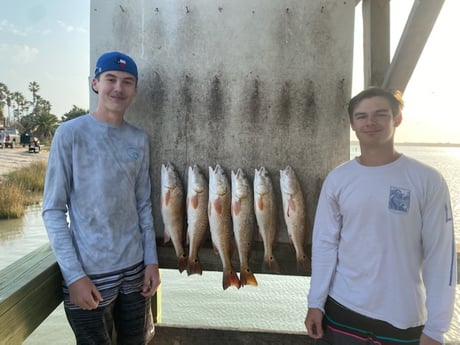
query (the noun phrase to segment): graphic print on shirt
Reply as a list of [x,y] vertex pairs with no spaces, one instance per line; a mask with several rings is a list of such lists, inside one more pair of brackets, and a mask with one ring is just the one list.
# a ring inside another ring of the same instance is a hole
[[140,156],[139,150],[135,147],[131,146],[127,148],[127,153],[130,158],[134,160],[138,160]]
[[390,187],[389,204],[389,209],[395,211],[405,213],[407,213],[409,209],[410,205],[410,190],[398,187],[392,186]]

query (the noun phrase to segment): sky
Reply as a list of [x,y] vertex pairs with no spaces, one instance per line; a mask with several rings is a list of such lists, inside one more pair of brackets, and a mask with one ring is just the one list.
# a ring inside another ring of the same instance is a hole
[[[33,98],[27,86],[34,80],[40,85],[39,94],[52,104],[51,112],[59,117],[71,110],[73,105],[86,109],[89,109],[90,41],[89,43],[90,0],[0,0],[0,82],[5,83],[11,92],[19,91],[28,99]],[[395,141],[403,142],[460,143],[460,112],[455,100],[459,97],[460,66],[460,46],[457,42],[456,33],[460,32],[460,0],[445,0],[443,7],[427,43],[404,93],[405,106],[402,125],[397,129]],[[413,4],[413,0],[394,0],[390,2],[391,14],[391,49],[393,55]],[[352,93],[355,94],[363,88],[362,79],[362,28],[360,4],[356,8],[355,31],[355,49]],[[355,139],[353,132],[350,139]]]

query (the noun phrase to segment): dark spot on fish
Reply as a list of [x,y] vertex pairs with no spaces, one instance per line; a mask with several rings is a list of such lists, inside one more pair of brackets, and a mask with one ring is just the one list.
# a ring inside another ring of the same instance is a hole
[[189,14],[190,12],[190,11],[187,5],[185,8],[186,10],[186,14]]
[[120,4],[119,6],[122,12],[125,12],[125,10]]
[[218,9],[219,12],[222,12],[223,11],[223,7],[221,6],[219,6]]

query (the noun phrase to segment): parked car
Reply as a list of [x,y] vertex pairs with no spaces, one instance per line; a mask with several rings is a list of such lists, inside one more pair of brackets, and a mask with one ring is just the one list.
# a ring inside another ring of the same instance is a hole
[[20,134],[18,130],[14,128],[6,128],[4,132],[5,132],[5,137],[4,144],[5,148],[9,148],[7,147],[13,148],[20,145]]

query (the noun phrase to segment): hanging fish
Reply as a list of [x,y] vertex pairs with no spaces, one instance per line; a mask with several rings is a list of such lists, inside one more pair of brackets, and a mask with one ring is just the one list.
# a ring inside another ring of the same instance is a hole
[[223,265],[223,289],[225,290],[230,286],[234,286],[240,288],[241,284],[237,275],[231,263],[232,249],[234,242],[232,227],[231,212],[231,191],[227,176],[221,166],[218,163],[215,168],[209,167],[209,191],[208,216],[212,242],[215,250],[219,255]]
[[178,262],[178,268],[181,273],[187,268],[187,257],[184,250],[183,243],[183,239],[185,215],[185,197],[182,184],[178,174],[174,166],[171,162],[167,162],[167,164],[162,164],[161,169],[161,212],[164,225],[164,244],[172,240]]
[[276,200],[272,181],[268,172],[264,166],[259,169],[255,169],[254,182],[254,210],[259,233],[263,241],[264,249],[264,255],[262,271],[267,271],[271,273],[280,273],[280,267],[273,253],[273,247],[277,234],[277,223]]
[[198,166],[196,164],[188,167],[188,184],[186,202],[187,224],[187,241],[189,245],[189,251],[187,269],[188,275],[195,274],[202,274],[202,269],[198,254],[199,249],[205,240],[209,228],[207,208],[208,206],[208,183],[204,175]]
[[252,187],[246,174],[242,169],[237,169],[237,172],[231,171],[231,178],[232,195],[231,204],[231,211],[233,226],[233,231],[239,255],[240,265],[240,281],[242,286],[248,285],[259,286],[253,272],[249,266],[249,258],[252,247],[255,230],[255,220],[253,202],[253,196]]
[[284,219],[286,224],[290,243],[294,246],[296,253],[297,267],[299,271],[310,271],[311,264],[304,251],[304,247],[306,236],[306,214],[304,198],[302,192],[298,179],[294,170],[291,166],[287,166],[284,170],[280,170],[280,183],[282,198]]

